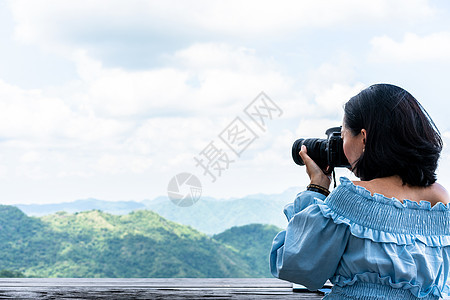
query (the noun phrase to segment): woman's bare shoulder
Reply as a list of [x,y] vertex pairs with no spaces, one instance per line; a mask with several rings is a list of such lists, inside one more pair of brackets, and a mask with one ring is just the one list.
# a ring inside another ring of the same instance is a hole
[[352,181],[353,184],[359,186],[365,186],[367,182],[368,181]]
[[433,202],[440,202],[444,204],[448,204],[450,201],[450,196],[447,190],[442,185],[438,183],[435,183],[430,186],[430,190]]
[[389,198],[394,197],[403,202],[403,199],[407,199],[418,202],[425,200],[434,205],[439,202],[446,204],[450,203],[450,196],[447,190],[440,183],[435,183],[430,186],[425,188],[408,186],[403,184],[397,180],[387,178],[382,180],[360,181],[353,181],[354,185],[363,187],[373,194],[376,193],[382,194]]
[[352,181],[352,183],[356,186],[360,186],[370,191],[371,191],[373,187],[373,183],[370,181]]

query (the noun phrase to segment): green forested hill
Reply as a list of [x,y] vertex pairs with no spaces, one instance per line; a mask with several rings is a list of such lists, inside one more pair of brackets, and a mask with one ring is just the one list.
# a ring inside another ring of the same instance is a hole
[[251,265],[257,275],[263,277],[271,277],[269,266],[269,254],[274,237],[281,229],[273,225],[255,224],[248,225],[237,227],[233,227],[219,234],[213,236],[214,239],[222,243],[230,246],[241,254],[248,264]]
[[[211,238],[187,226],[180,225],[165,219],[151,211],[141,210],[125,215],[112,215],[96,210],[72,214],[62,212],[38,218],[27,216],[18,209],[11,206],[0,206],[0,270],[21,271],[25,276],[48,277],[258,277],[268,275],[257,268],[249,258],[249,254],[233,244],[229,237],[225,243],[220,236]],[[267,264],[267,253],[263,264]]]

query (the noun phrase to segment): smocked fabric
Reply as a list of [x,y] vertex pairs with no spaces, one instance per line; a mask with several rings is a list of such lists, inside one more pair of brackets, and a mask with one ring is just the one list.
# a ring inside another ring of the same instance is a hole
[[299,194],[293,203],[287,205],[284,210],[289,223],[286,229],[278,234],[274,239],[270,256],[271,273],[276,277],[301,284],[312,290],[319,289],[329,279],[334,285],[331,292],[323,299],[437,299],[449,293],[450,289],[446,283],[450,273],[450,206],[439,203],[433,206],[427,201],[416,202],[408,200],[401,201],[378,194],[373,195],[363,187],[356,186],[348,179],[342,176],[340,185],[327,197],[316,192],[306,191]]

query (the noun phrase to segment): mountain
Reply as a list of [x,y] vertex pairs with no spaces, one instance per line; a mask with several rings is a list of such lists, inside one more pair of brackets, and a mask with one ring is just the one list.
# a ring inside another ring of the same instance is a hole
[[42,216],[55,213],[61,211],[72,213],[90,210],[101,210],[108,213],[115,214],[127,214],[134,210],[146,208],[144,203],[133,201],[107,201],[91,198],[87,199],[82,199],[71,202],[67,202],[51,204],[20,204],[14,205],[17,207],[28,215],[31,216]]
[[[114,215],[96,210],[74,213],[60,212],[42,217],[29,217],[16,207],[1,205],[0,210],[0,269],[21,275],[39,277],[260,277],[268,274],[254,266],[267,264],[267,253],[263,263],[257,264],[248,259],[250,254],[237,246],[232,231],[212,238],[188,226],[180,225],[165,219],[152,211],[138,210],[126,215]],[[242,235],[251,234],[257,236],[266,234],[256,232],[260,229],[265,232],[268,228],[262,227],[252,230],[244,229],[237,233]],[[261,251],[266,251],[266,241]]]
[[283,209],[286,204],[293,201],[296,195],[299,191],[298,188],[291,188],[280,194],[268,195],[260,194],[252,195],[241,198],[228,201],[202,198],[192,206],[188,207],[180,207],[175,205],[166,197],[161,197],[156,201],[149,201],[145,202],[147,208],[154,211],[164,217],[178,223],[191,226],[202,232],[210,235],[217,234],[234,226],[241,226],[254,223],[271,224],[283,228],[287,226],[286,216],[283,213]]
[[248,264],[254,268],[255,272],[258,272],[258,275],[264,277],[270,277],[272,276],[269,269],[269,255],[272,243],[275,236],[281,229],[273,225],[255,224],[246,225],[238,227],[234,227],[212,237],[214,239],[237,250],[244,258]]
[[184,225],[188,225],[200,231],[209,235],[217,234],[234,226],[241,226],[254,223],[271,224],[282,228],[287,226],[287,222],[282,210],[286,204],[293,201],[299,190],[298,188],[290,188],[282,193],[269,195],[263,194],[255,194],[240,198],[228,199],[218,199],[210,197],[203,197],[196,203],[189,207],[180,207],[173,204],[167,196],[161,196],[151,200],[146,200],[141,202],[131,201],[123,201],[119,202],[98,200],[93,198],[71,202],[52,204],[17,204],[16,206],[30,216],[42,216],[54,213],[60,211],[64,211],[72,213],[86,211],[96,209],[113,214],[127,214],[138,209],[148,209],[157,213],[167,219]]

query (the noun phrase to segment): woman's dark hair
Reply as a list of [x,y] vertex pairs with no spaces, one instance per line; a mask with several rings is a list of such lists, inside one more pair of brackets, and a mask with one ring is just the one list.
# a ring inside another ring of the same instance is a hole
[[443,145],[439,131],[426,111],[412,95],[403,89],[394,85],[386,84],[376,84],[369,87],[350,99],[344,106],[344,123],[354,136],[360,133],[363,128],[367,131],[365,149],[362,155],[354,166],[355,175],[364,180],[369,180],[396,175],[400,176],[404,184],[415,186],[429,186],[436,181],[436,170],[439,158]]

